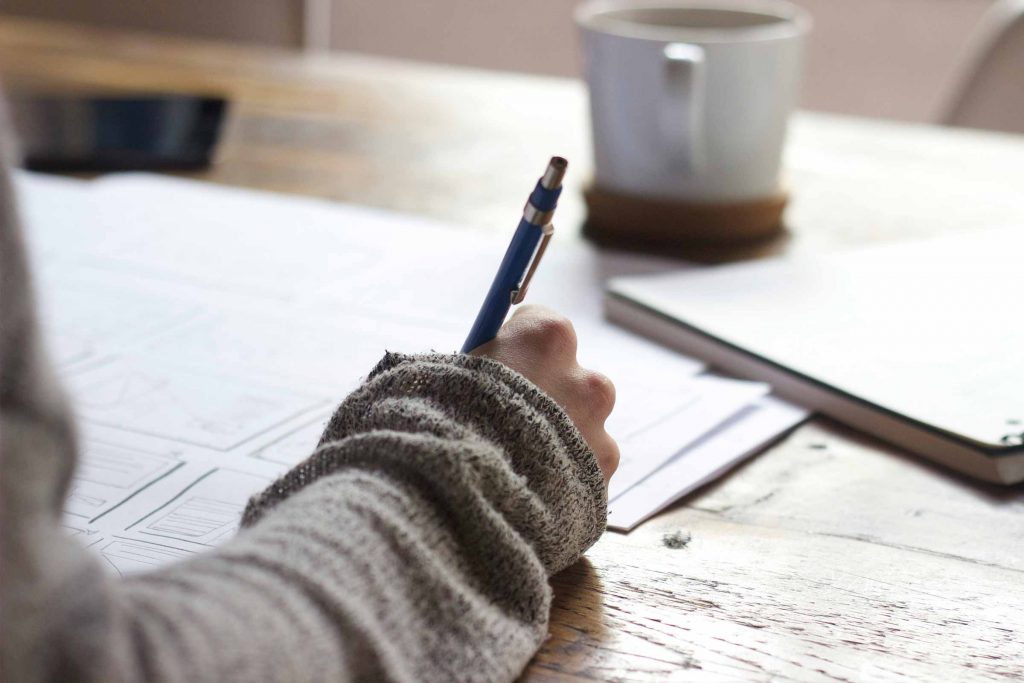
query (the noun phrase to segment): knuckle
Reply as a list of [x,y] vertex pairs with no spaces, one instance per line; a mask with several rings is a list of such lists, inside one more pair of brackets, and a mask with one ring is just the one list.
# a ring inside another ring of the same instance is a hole
[[613,383],[608,377],[601,373],[592,371],[588,371],[585,376],[586,393],[591,404],[596,406],[598,410],[602,415],[606,416],[610,414],[614,408],[616,397],[616,391]]
[[603,460],[604,465],[603,469],[609,478],[617,470],[620,460],[620,450],[616,441],[608,436],[608,444]]
[[548,351],[558,355],[576,356],[577,340],[575,330],[571,322],[566,317],[551,315],[538,320],[533,327],[538,342]]
[[599,436],[596,436],[592,444],[592,449],[599,468],[604,476],[606,482],[610,479],[617,470],[620,460],[620,451],[617,442],[606,432],[602,431]]

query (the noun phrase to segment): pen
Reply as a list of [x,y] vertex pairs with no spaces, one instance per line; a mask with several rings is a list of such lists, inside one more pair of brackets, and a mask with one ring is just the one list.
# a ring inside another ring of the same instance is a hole
[[561,185],[568,163],[563,157],[552,157],[544,173],[537,183],[526,204],[520,221],[469,334],[462,348],[462,353],[466,353],[491,340],[496,336],[511,306],[522,302],[540,260],[554,231],[551,221],[562,189]]

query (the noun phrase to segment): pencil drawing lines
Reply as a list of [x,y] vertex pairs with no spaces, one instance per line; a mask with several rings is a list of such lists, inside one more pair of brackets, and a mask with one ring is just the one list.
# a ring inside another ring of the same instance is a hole
[[98,537],[101,532],[97,529],[91,528],[76,522],[70,523],[66,521],[61,523],[61,526],[68,535],[78,537],[84,544],[88,545],[102,539]]
[[150,400],[165,393],[170,382],[166,379],[154,378],[142,372],[132,371],[122,376],[107,377],[87,387],[87,390],[79,400],[81,404],[89,408],[100,409],[107,409],[114,408],[135,402]]
[[242,512],[242,505],[204,497],[190,497],[149,524],[146,529],[158,533],[191,540],[206,537],[219,537],[223,531],[233,531]]
[[290,432],[253,453],[251,457],[276,463],[291,466],[297,465],[312,454],[325,427],[329,415],[322,415],[317,419]]
[[93,442],[87,448],[75,474],[75,479],[118,489],[130,489],[145,479],[173,465],[175,461],[173,458]]
[[91,523],[120,505],[154,482],[164,477],[182,464],[176,456],[155,454],[93,441],[88,441],[85,446],[66,499],[64,511],[66,515],[88,518]]
[[266,487],[271,482],[265,477],[249,473],[226,469],[215,468],[202,475],[165,503],[128,527],[127,531],[134,529],[137,533],[154,537],[161,537],[194,544],[211,546],[216,545],[235,532],[248,499]]
[[141,541],[122,539],[117,539],[105,545],[99,549],[100,555],[114,571],[123,577],[128,574],[151,569],[171,562],[189,557],[193,553],[187,550]]
[[168,367],[163,361],[150,358],[118,359],[72,378],[72,385],[81,415],[91,422],[132,432],[223,451],[229,450],[323,403],[323,399],[280,388],[259,385],[239,379]]
[[107,502],[107,498],[91,494],[80,486],[72,485],[68,492],[65,503],[65,512],[70,515],[88,518],[91,512],[99,511]]

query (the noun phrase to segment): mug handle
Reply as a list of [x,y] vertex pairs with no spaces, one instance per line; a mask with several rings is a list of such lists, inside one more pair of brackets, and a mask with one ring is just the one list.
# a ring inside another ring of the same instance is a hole
[[704,94],[704,50],[696,45],[684,43],[669,43],[663,48],[664,60],[665,94],[660,113],[661,132],[669,155],[669,164],[673,170],[691,170],[697,167],[700,157],[700,134]]

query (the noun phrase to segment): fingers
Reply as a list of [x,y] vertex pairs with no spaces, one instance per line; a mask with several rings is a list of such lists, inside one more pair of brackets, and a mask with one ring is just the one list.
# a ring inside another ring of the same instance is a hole
[[614,385],[608,377],[601,373],[584,369],[583,389],[594,413],[599,417],[602,426],[614,408],[616,397],[616,391]]
[[599,434],[592,435],[592,441],[588,441],[588,444],[594,453],[600,468],[604,476],[606,486],[610,479],[617,469],[620,459],[620,451],[616,441],[602,429]]
[[539,305],[525,305],[519,307],[500,332],[517,339],[538,353],[544,361],[562,362],[571,359],[574,363],[577,350],[577,336],[571,321],[555,311]]
[[615,389],[611,380],[601,373],[581,368],[576,360],[577,338],[573,325],[567,318],[543,306],[525,305],[517,308],[494,340],[474,350],[473,354],[489,357],[505,364],[525,376],[551,397],[566,411],[595,455],[607,482],[619,463],[619,450],[617,444],[605,430],[604,426],[615,405]]
[[558,383],[574,367],[577,344],[575,330],[568,319],[542,306],[528,305],[519,307],[501,329],[495,339],[473,351],[474,355],[483,355],[500,361],[524,375],[550,394],[551,385]]
[[612,412],[615,404],[615,388],[610,379],[601,373],[581,368],[577,365],[577,369],[563,394],[561,403],[595,455],[607,483],[617,468],[620,457],[618,445],[605,429],[605,423]]

